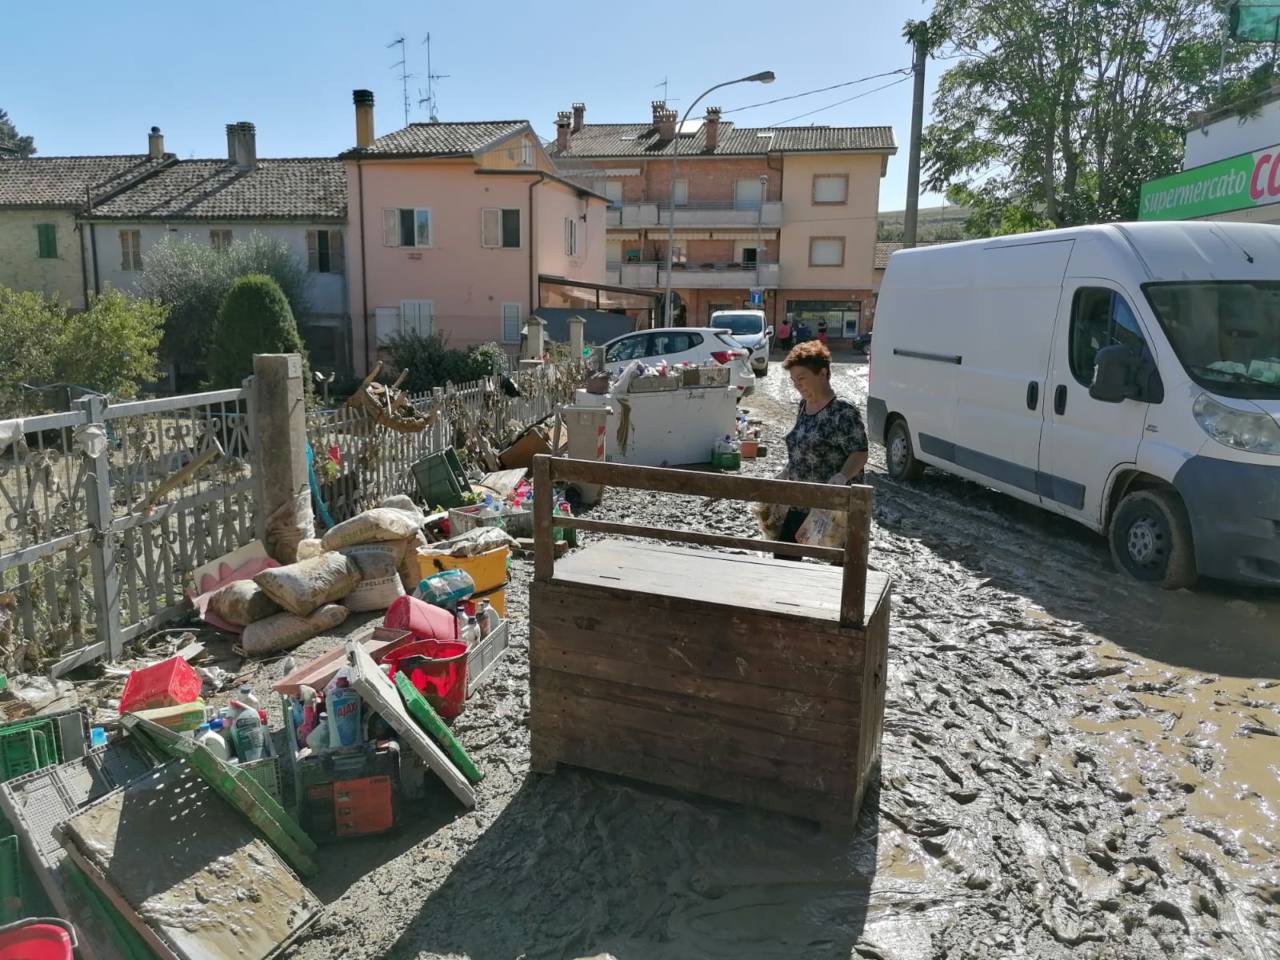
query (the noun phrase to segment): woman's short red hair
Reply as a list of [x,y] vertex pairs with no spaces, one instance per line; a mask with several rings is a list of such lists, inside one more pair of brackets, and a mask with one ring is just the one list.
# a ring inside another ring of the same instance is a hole
[[789,370],[797,366],[805,368],[817,373],[830,370],[831,360],[831,352],[825,344],[817,340],[810,340],[795,346],[788,354],[783,363],[784,369]]

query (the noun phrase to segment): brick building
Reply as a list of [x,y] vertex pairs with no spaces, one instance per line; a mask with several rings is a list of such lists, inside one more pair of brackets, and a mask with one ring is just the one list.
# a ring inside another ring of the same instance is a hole
[[[738,127],[713,106],[678,130],[677,114],[660,101],[653,101],[651,122],[634,124],[586,124],[583,103],[557,115],[557,137],[547,150],[562,172],[608,196],[607,271],[611,284],[660,290],[665,289],[669,202],[674,199],[673,290],[677,296],[674,323],[705,324],[714,310],[750,305],[752,289],[762,290],[763,308],[775,326],[786,316],[824,329],[833,341],[867,329],[872,315],[879,183],[897,146],[890,127]],[[673,184],[672,152],[678,160]]]

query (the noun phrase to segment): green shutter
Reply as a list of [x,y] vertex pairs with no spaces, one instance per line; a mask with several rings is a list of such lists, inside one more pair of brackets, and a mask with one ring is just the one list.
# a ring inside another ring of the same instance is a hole
[[52,224],[37,224],[38,257],[48,259],[57,258],[56,226]]
[[1234,39],[1249,42],[1277,43],[1280,39],[1280,4],[1275,0],[1233,0],[1229,8],[1230,33]]

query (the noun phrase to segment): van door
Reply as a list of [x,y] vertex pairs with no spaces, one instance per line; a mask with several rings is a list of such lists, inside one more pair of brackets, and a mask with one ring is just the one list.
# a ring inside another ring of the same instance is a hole
[[955,442],[949,457],[960,473],[1035,504],[1042,502],[1037,476],[1045,411],[1045,386],[1062,289],[1073,240],[1028,243],[998,242],[984,249],[975,265],[973,284],[973,315],[956,372]]
[[1044,505],[1101,530],[1103,499],[1109,478],[1118,465],[1135,463],[1148,412],[1148,403],[1134,400],[1111,403],[1094,400],[1088,393],[1094,377],[1095,357],[1101,348],[1117,344],[1128,346],[1135,354],[1151,356],[1150,341],[1126,292],[1105,280],[1087,278],[1070,280],[1064,287],[1062,313],[1055,331],[1053,359],[1046,402],[1046,426],[1041,451],[1041,491]]

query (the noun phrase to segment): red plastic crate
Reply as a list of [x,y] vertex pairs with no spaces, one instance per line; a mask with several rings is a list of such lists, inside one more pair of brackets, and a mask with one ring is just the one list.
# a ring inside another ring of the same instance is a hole
[[152,666],[133,671],[127,679],[121,698],[119,712],[123,714],[140,710],[189,703],[199,698],[202,685],[201,680],[192,667],[183,658],[175,656]]
[[379,833],[389,830],[395,825],[395,818],[392,779],[387,775],[335,782],[332,787],[335,822],[335,832],[338,837],[348,837]]

